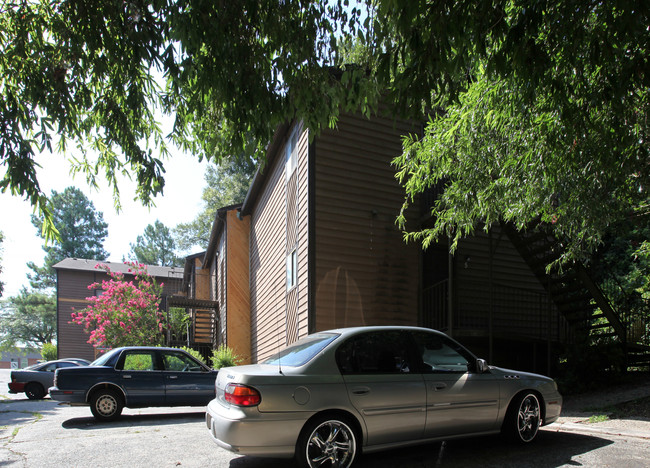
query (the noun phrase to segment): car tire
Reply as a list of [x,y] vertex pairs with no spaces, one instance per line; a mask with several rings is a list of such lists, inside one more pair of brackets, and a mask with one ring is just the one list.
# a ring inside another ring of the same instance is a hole
[[121,396],[115,391],[111,389],[102,389],[93,394],[90,400],[90,405],[91,411],[96,420],[104,422],[108,421],[112,421],[118,418],[121,414],[124,405]]
[[305,425],[298,439],[296,450],[296,459],[300,466],[309,468],[335,466],[341,468],[350,467],[359,451],[358,437],[353,424],[347,417],[336,415],[323,415],[312,420]]
[[534,392],[523,392],[515,397],[508,408],[502,431],[505,436],[516,443],[525,444],[533,441],[537,434],[542,421],[541,412],[541,406],[539,397]]
[[25,387],[25,393],[27,397],[31,400],[38,400],[44,397],[46,393],[44,387],[40,383],[34,382],[30,382]]

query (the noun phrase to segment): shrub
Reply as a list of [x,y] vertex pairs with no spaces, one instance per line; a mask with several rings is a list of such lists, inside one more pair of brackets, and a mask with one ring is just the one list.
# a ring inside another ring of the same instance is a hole
[[90,303],[84,310],[72,313],[72,322],[82,325],[90,335],[88,342],[96,347],[110,347],[163,344],[163,316],[158,307],[163,285],[156,282],[155,278],[148,274],[145,265],[128,262],[124,263],[130,267],[128,272],[136,278],[132,281],[126,281],[123,273],[111,271],[106,265],[98,265],[94,268],[105,269],[110,279],[88,285],[89,290],[104,290],[102,296],[93,296],[86,298]]
[[185,351],[189,354],[191,355],[201,362],[205,363],[205,361],[203,357],[200,353],[200,352],[194,349],[185,346],[178,348]]
[[42,357],[45,361],[49,361],[56,360],[58,355],[57,350],[57,346],[51,343],[44,343],[41,352]]
[[212,367],[215,369],[219,369],[225,367],[230,367],[238,365],[241,361],[241,358],[237,355],[236,355],[232,349],[224,345],[220,345],[217,349],[213,351],[212,362]]

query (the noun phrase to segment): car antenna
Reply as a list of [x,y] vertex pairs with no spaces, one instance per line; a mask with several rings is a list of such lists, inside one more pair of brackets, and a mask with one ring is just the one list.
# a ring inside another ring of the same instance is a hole
[[[279,333],[277,334],[278,338],[278,370],[280,375],[284,375],[282,371],[281,362],[281,355],[282,357],[281,350],[282,352],[280,345],[281,334]],[[281,325],[279,318],[278,319],[278,325]]]

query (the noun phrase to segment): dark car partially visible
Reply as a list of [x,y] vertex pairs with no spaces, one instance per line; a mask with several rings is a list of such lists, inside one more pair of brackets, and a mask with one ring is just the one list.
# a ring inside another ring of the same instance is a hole
[[111,350],[87,367],[75,369],[62,369],[55,374],[54,386],[49,389],[51,398],[75,405],[89,405],[93,416],[99,421],[110,421],[119,417],[124,407],[131,408],[177,406],[204,406],[215,397],[215,380],[219,371],[211,369],[183,350],[174,348],[146,347],[124,347]]
[[55,371],[62,368],[84,366],[88,365],[88,361],[84,362],[78,359],[62,359],[60,360],[50,361],[33,365],[20,370],[13,370],[10,375],[9,389],[9,393],[16,394],[24,392],[28,398],[34,400],[41,399],[47,394],[47,390],[53,383]]

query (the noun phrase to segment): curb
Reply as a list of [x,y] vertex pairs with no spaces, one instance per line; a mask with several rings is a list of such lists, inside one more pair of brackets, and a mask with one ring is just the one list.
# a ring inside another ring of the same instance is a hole
[[554,423],[544,428],[546,430],[553,432],[560,432],[583,433],[616,436],[630,438],[637,438],[650,440],[650,432],[646,431],[641,431],[626,429],[620,429],[612,427],[595,427],[592,425],[577,423],[564,422],[560,423]]

